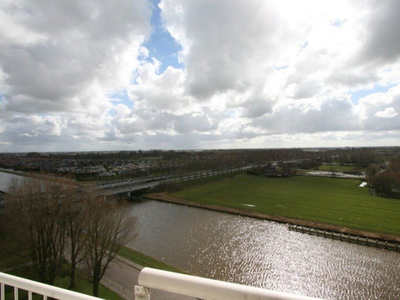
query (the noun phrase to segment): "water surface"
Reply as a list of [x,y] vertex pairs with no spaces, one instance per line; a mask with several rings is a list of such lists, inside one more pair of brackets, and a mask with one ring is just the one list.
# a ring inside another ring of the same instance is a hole
[[13,179],[14,180],[20,181],[23,179],[27,177],[25,177],[8,173],[5,173],[0,171],[0,191],[7,192],[10,185]]
[[400,253],[307,235],[287,230],[287,225],[190,207],[153,201],[132,204],[132,214],[138,217],[138,237],[128,245],[132,248],[193,274],[205,277],[287,292],[328,299],[400,299]]

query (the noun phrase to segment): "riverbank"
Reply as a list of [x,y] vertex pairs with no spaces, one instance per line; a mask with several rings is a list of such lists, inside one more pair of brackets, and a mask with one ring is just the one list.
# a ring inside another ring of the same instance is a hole
[[136,269],[140,270],[144,267],[148,267],[167,271],[188,274],[182,270],[179,269],[160,261],[146,255],[140,252],[127,247],[123,247],[118,253],[118,257],[119,256],[137,265]]
[[[64,182],[68,184],[77,185],[77,184],[76,180],[69,178],[47,174],[36,173],[30,172],[17,171],[8,169],[0,169],[0,173],[2,173],[20,176],[20,177],[38,179],[48,181]],[[93,185],[93,183],[90,184]]]
[[214,205],[275,216],[280,216],[291,219],[311,221],[324,224],[329,224],[369,232],[400,236],[400,203],[398,199],[373,196],[366,188],[359,187],[361,180],[302,176],[297,176],[286,178],[269,178],[257,176],[243,175],[229,180],[225,180],[180,191],[169,195],[174,197],[206,205]]
[[372,232],[341,226],[306,220],[296,219],[274,215],[245,210],[216,205],[204,204],[187,200],[169,195],[166,193],[155,193],[153,194],[149,194],[142,198],[146,199],[160,201],[181,205],[183,205],[220,212],[243,216],[265,220],[288,224],[306,226],[316,228],[323,230],[328,230],[340,232],[346,234],[356,235],[367,238],[371,238],[400,243],[400,236],[381,233]]

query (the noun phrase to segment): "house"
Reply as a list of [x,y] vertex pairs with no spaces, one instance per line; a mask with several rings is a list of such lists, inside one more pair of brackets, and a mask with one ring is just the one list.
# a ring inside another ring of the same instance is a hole
[[278,176],[278,172],[275,166],[269,163],[268,164],[264,166],[263,173],[265,176],[270,177],[276,177]]

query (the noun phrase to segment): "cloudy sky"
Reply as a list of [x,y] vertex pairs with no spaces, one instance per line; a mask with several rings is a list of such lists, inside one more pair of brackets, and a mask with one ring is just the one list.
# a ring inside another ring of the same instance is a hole
[[359,146],[400,146],[400,0],[373,1],[221,0],[84,0],[0,0],[0,151],[62,151],[235,148]]

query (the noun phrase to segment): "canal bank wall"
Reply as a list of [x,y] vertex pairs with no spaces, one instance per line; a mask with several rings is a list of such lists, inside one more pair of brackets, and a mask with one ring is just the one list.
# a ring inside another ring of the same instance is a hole
[[[358,237],[363,240],[368,239],[373,240],[377,240],[383,243],[387,242],[393,244],[400,244],[400,236],[371,232],[335,225],[326,224],[312,221],[295,219],[279,216],[272,215],[237,209],[214,205],[207,205],[186,200],[170,196],[166,193],[155,193],[143,196],[143,199],[145,199],[166,202],[180,205],[184,205],[193,207],[243,216],[265,220],[288,224],[289,227],[298,226],[302,226],[312,228],[316,230],[334,232],[337,234],[345,234]],[[325,237],[330,238],[327,234]],[[372,242],[368,245],[372,246]]]
[[295,231],[301,233],[318,236],[331,239],[338,240],[346,242],[378,248],[383,249],[400,252],[400,243],[392,241],[366,237],[365,236],[355,235],[347,233],[338,232],[331,230],[324,230],[317,228],[306,226],[289,224],[287,228],[291,231]]

